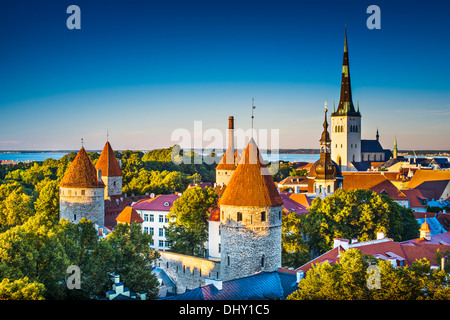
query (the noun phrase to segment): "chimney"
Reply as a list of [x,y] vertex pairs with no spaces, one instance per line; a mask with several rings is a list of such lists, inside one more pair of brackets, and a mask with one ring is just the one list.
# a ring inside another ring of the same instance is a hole
[[296,283],[299,283],[302,278],[303,280],[304,275],[304,271],[300,270],[299,269],[296,273],[296,277],[297,277]]
[[141,300],[146,300],[146,293],[145,291],[141,291],[136,293],[136,297],[140,299]]
[[334,238],[333,241],[333,249],[337,247],[342,246],[344,250],[348,250],[349,248],[349,240],[345,239]]
[[208,277],[206,277],[205,280],[205,285],[209,285],[210,284],[214,285],[214,288],[215,286],[217,290],[221,291],[223,286],[223,281],[220,279]]
[[225,163],[228,164],[234,164],[235,159],[234,158],[234,132],[234,117],[232,116],[229,117],[228,135],[228,139],[227,156],[225,160]]
[[385,238],[385,233],[383,232],[377,232],[377,240],[380,240]]
[[102,182],[101,173],[101,169],[97,169],[97,178],[98,182]]

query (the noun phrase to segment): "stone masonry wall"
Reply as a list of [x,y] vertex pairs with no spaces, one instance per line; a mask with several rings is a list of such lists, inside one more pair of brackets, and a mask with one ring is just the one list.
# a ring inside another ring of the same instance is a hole
[[122,176],[111,176],[113,177],[102,176],[102,180],[106,186],[105,191],[105,199],[107,199],[112,195],[122,195]]
[[156,265],[164,270],[167,274],[176,284],[177,293],[184,293],[188,289],[193,289],[205,284],[205,277],[220,278],[220,262],[203,258],[185,255],[166,251],[167,252],[160,252],[160,258],[156,263]]
[[104,188],[64,188],[60,187],[60,218],[64,218],[74,223],[78,223],[83,217],[100,225],[104,225],[104,217],[105,213],[104,206]]
[[[271,207],[247,207],[229,206],[221,205],[221,268],[220,272],[222,281],[247,276],[262,271],[272,271],[281,266],[281,206]],[[261,221],[262,216],[261,212],[265,212],[265,221]]]

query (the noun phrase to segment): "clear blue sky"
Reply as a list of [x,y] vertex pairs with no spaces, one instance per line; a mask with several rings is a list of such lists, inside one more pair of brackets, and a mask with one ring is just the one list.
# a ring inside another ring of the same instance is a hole
[[[400,149],[450,149],[450,40],[450,5],[448,1],[277,1],[243,0],[173,1],[115,0],[103,1],[63,0],[43,1],[1,0],[0,5],[0,150],[11,149],[78,149],[83,136],[86,149],[102,149],[109,128],[110,141],[114,149],[149,149],[172,146],[171,135],[177,127],[193,131],[194,121],[203,121],[203,129],[214,128],[226,131],[228,115],[234,115],[236,128],[250,128],[251,98],[255,98],[255,129],[279,129],[281,148],[318,148],[323,118],[323,102],[338,103],[339,97],[345,23],[348,27],[350,68],[354,102],[359,101],[362,118],[362,137],[373,139],[378,126],[382,145],[391,149],[396,134]],[[81,10],[81,30],[69,30],[66,26],[67,6],[77,4]],[[377,4],[381,10],[381,30],[369,30],[366,26],[367,6]]]

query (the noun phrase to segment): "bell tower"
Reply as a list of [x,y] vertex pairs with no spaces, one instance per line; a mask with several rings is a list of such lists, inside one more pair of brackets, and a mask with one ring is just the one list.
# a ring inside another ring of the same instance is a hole
[[359,111],[359,102],[356,111],[353,102],[351,89],[349,63],[347,37],[347,28],[345,28],[345,34],[344,49],[342,73],[340,98],[337,111],[333,105],[333,112],[331,115],[331,140],[333,141],[331,145],[331,152],[332,160],[336,162],[344,172],[351,169],[350,162],[361,162],[361,115]]

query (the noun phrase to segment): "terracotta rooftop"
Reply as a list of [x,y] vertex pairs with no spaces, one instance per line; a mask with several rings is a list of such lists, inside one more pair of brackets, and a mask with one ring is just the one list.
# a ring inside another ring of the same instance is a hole
[[406,186],[408,188],[414,188],[420,185],[425,182],[429,181],[450,180],[450,171],[446,170],[416,170],[413,176]]
[[239,163],[227,186],[220,199],[220,205],[246,206],[279,206],[284,203],[279,194],[271,176],[253,139],[252,139],[244,150]]
[[235,170],[240,160],[240,158],[239,154],[237,150],[234,152],[234,156],[233,160],[227,158],[227,154],[229,151],[227,150],[224,154],[221,160],[218,165],[217,164],[216,170]]
[[60,183],[60,187],[73,188],[101,188],[105,187],[104,183],[97,180],[97,171],[94,166],[89,157],[84,147],[82,147],[66,172],[63,178]]
[[394,200],[408,200],[405,194],[404,194],[389,180],[380,172],[343,172],[343,190],[356,189],[361,189],[374,191],[378,194],[386,193]]
[[122,172],[119,163],[116,158],[113,150],[109,142],[107,141],[97,162],[95,168],[101,170],[102,176],[112,177],[113,176],[122,176]]
[[130,224],[131,223],[142,223],[144,222],[140,215],[137,212],[137,211],[130,206],[128,206],[116,217],[116,221]]

